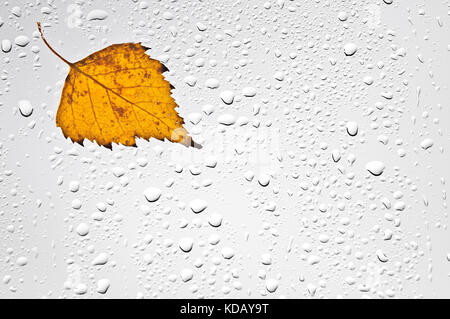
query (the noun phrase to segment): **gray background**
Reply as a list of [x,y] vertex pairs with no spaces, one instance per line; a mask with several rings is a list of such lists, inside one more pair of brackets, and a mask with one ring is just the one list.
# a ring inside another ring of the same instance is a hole
[[[450,297],[450,258],[447,197],[449,169],[450,2],[437,0],[369,1],[130,1],[7,1],[0,3],[0,39],[13,41],[12,51],[0,53],[0,298],[206,297],[255,298],[377,298]],[[198,151],[168,142],[139,140],[137,149],[114,145],[113,152],[86,141],[84,148],[65,139],[55,124],[55,114],[68,68],[46,48],[36,32],[36,22],[42,21],[47,39],[63,57],[74,62],[112,43],[142,41],[151,48],[149,55],[164,62],[170,71],[164,75],[176,88],[173,92],[188,131],[205,147]],[[386,168],[381,176],[373,176],[364,168],[369,161],[382,161]],[[142,192],[149,187],[159,188],[163,196],[154,203],[147,202]],[[25,118],[18,111],[18,100],[29,100],[33,106],[32,116]],[[207,208],[199,214],[193,213],[189,204],[197,198],[207,202]],[[181,238],[193,240],[193,249],[186,254],[178,247]],[[219,94],[230,90],[236,95],[231,106],[223,103]],[[109,279],[110,287],[106,294],[98,294],[97,286],[100,279]],[[358,123],[358,135],[351,137],[345,130],[347,121]],[[94,8],[108,13],[104,20],[88,20]],[[344,46],[351,41],[359,48],[353,56],[344,55]],[[88,236],[78,236],[76,229],[82,222],[90,226]],[[30,37],[30,43],[24,47],[13,44],[18,35]],[[230,127],[219,123],[225,113],[238,120]],[[217,213],[223,217],[222,225],[216,228],[207,223]],[[109,256],[106,265],[91,264],[100,253]],[[256,89],[255,97],[243,96],[245,86]],[[107,204],[101,220],[97,220],[99,202]],[[207,79],[217,79],[219,88],[207,88]],[[186,268],[194,277],[185,283],[181,275]],[[420,144],[430,137],[433,147],[424,150]],[[207,116],[202,107],[211,104],[215,111]],[[222,256],[230,247],[235,254],[229,260]],[[336,164],[331,155],[336,149],[342,157]],[[267,177],[271,181],[266,188],[257,183]],[[374,78],[371,86],[363,83],[366,76]],[[221,239],[216,245],[211,244],[211,235]],[[82,202],[81,208],[74,209],[73,200]],[[382,97],[385,92],[392,94],[392,100]],[[195,77],[194,87],[185,83]],[[216,160],[215,169],[207,165]]]

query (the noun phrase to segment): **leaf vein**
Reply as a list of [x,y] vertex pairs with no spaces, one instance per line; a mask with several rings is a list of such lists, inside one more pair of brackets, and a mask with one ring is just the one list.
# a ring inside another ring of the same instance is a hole
[[165,125],[170,131],[171,125],[170,127],[167,123],[157,116],[146,110],[138,105],[134,103],[122,96],[120,94],[109,88],[98,80],[92,76],[78,68],[73,62],[69,65],[80,73],[91,79],[99,85],[103,87],[107,92],[109,98],[109,94],[108,91],[110,91],[131,105],[136,107],[153,117]]
[[116,113],[113,107],[112,103],[108,90],[105,88],[110,106],[113,113],[116,118],[117,122],[119,125],[119,126],[124,134],[125,136],[126,134],[120,122],[119,118]]
[[101,76],[115,73],[129,71],[137,70],[156,69],[153,67],[143,67],[139,66],[141,67],[131,68],[119,69],[107,72],[101,73],[96,73],[92,75],[94,76]]
[[92,98],[89,83],[89,78],[86,82],[88,90],[89,99],[90,101],[91,107],[94,117],[94,118],[99,129],[100,133],[104,139],[102,128],[99,124],[96,114],[95,109],[92,100]]

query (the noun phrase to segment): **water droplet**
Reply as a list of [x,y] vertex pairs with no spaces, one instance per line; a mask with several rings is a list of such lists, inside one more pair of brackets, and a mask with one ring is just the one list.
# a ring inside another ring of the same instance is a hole
[[144,195],[148,202],[156,202],[161,196],[161,191],[159,188],[151,187],[149,188],[148,188],[144,191]]
[[22,116],[27,117],[29,117],[33,112],[33,107],[30,101],[26,100],[20,100],[18,103],[18,107],[20,112]]
[[344,52],[346,56],[352,56],[356,53],[358,48],[357,48],[356,44],[352,43],[346,43],[344,47]]
[[207,202],[201,199],[195,199],[190,202],[190,207],[193,212],[197,214],[202,212],[207,208],[208,204]]
[[383,173],[385,168],[385,164],[383,162],[379,161],[371,161],[366,164],[366,168],[371,174],[375,176],[379,176]]

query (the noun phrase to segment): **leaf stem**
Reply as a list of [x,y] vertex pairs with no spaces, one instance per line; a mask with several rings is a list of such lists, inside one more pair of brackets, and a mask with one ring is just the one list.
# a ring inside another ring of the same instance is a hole
[[39,22],[37,22],[38,29],[40,33],[42,39],[46,45],[50,50],[53,53],[58,57],[64,62],[70,66],[73,64],[64,58],[52,48],[45,38],[41,27],[41,23]]

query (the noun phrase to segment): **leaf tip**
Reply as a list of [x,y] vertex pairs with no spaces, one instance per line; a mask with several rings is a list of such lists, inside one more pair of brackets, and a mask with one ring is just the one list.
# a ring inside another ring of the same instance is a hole
[[192,139],[191,140],[191,147],[198,149],[202,149],[203,146],[202,145],[197,143]]

